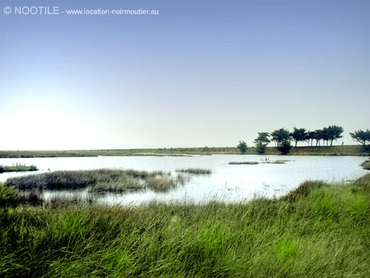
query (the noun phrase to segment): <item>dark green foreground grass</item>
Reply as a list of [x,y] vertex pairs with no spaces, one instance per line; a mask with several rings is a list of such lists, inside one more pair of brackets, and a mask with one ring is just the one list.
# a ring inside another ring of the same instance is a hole
[[293,192],[279,199],[269,199],[259,198],[244,204],[227,204],[212,202],[205,205],[183,204],[152,204],[135,208],[106,207],[43,209],[36,207],[16,206],[14,193],[10,188],[0,187],[0,277],[370,277],[370,173],[349,185],[331,185],[321,182],[305,182]]

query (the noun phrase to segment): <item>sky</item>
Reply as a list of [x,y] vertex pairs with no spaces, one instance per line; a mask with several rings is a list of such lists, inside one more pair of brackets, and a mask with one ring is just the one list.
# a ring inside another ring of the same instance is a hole
[[[45,150],[112,149],[191,147],[235,147],[241,139],[251,147],[259,132],[271,132],[282,127],[292,131],[294,127],[314,130],[332,125],[343,126],[343,138],[336,143],[355,144],[348,132],[370,129],[370,0],[364,0],[175,0],[70,1],[54,0],[32,1],[0,0],[0,150]],[[144,11],[153,14],[112,14],[126,10],[131,12]]]

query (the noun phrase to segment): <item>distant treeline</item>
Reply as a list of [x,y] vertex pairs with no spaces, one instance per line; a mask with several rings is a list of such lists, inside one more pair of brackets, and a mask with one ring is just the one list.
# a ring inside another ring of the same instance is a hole
[[[288,153],[292,147],[291,143],[293,140],[295,148],[299,142],[307,142],[309,146],[315,145],[316,147],[321,145],[332,146],[333,142],[343,137],[342,135],[344,131],[343,127],[334,125],[327,127],[310,131],[304,128],[298,128],[294,127],[292,132],[284,128],[277,129],[270,133],[268,132],[259,132],[258,137],[254,140],[257,150],[257,152],[261,154],[265,152],[267,146],[270,142],[274,142],[279,151],[283,154]],[[360,130],[350,133],[352,139],[362,144],[365,150],[370,147],[365,143],[370,141],[370,132],[368,128],[366,131]],[[237,147],[242,153],[245,153],[247,149],[247,145],[244,141],[240,141]]]

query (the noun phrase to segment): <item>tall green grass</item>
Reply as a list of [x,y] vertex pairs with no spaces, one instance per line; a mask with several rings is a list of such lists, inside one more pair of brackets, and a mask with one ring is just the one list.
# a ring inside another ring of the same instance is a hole
[[279,199],[258,198],[248,203],[229,204],[212,202],[202,205],[187,203],[162,204],[153,202],[145,206],[128,208],[116,207],[103,207],[43,209],[25,206],[1,208],[0,213],[0,277],[211,277],[367,277],[370,272],[370,174],[348,185],[332,184],[311,181],[302,184],[298,189]]

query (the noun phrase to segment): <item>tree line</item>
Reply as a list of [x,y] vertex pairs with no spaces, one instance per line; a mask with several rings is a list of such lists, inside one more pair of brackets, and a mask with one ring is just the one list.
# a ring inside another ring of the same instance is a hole
[[[256,149],[259,154],[263,154],[268,144],[274,142],[277,149],[283,154],[287,154],[293,146],[292,141],[295,148],[299,142],[307,142],[309,146],[328,146],[332,146],[333,142],[343,137],[342,135],[345,130],[340,126],[332,125],[321,129],[317,129],[313,131],[306,130],[305,128],[298,128],[294,127],[292,132],[284,128],[277,129],[270,133],[268,132],[258,132],[258,135],[254,142]],[[366,142],[370,142],[370,129],[365,130],[360,130],[350,133],[352,139],[362,144],[365,149],[370,147],[366,145]],[[247,150],[247,145],[245,141],[240,141],[237,147],[241,153],[245,153]]]

